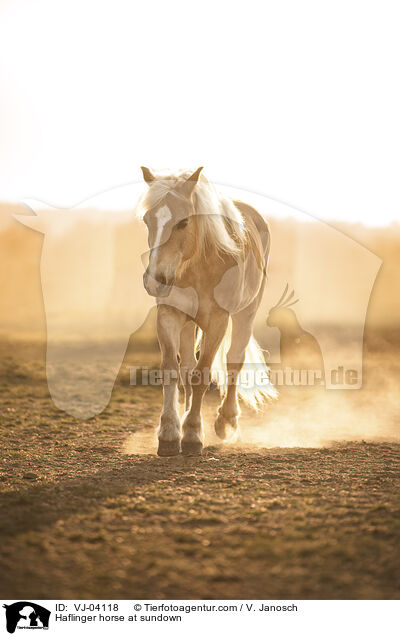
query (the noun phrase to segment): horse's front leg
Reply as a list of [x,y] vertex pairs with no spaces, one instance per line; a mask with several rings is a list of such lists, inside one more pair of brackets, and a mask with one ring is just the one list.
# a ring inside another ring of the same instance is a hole
[[230,348],[227,355],[227,369],[229,381],[227,385],[226,393],[221,405],[218,410],[218,414],[215,424],[215,432],[220,438],[224,440],[228,438],[232,441],[236,440],[239,431],[238,426],[240,411],[237,394],[237,384],[241,370],[243,366],[247,347],[251,337],[252,331],[252,322],[240,320],[240,317],[234,316],[232,320],[232,335]]
[[213,315],[207,328],[204,330],[200,356],[192,375],[192,399],[190,409],[185,416],[183,424],[182,454],[189,455],[196,455],[201,454],[203,445],[203,436],[201,416],[201,407],[204,394],[209,384],[212,363],[226,331],[229,317],[226,311],[217,315]]
[[218,414],[215,424],[215,430],[217,435],[222,439],[229,438],[232,442],[237,438],[239,430],[238,425],[240,413],[240,408],[238,403],[237,388],[240,373],[244,363],[246,354],[246,350],[252,335],[253,325],[256,313],[262,296],[263,285],[261,291],[253,303],[232,317],[232,331],[231,342],[227,357],[227,369],[229,381],[227,387],[226,393],[221,405],[218,410]]
[[172,307],[165,305],[159,305],[157,312],[157,331],[162,357],[161,365],[163,382],[163,405],[158,432],[158,456],[171,456],[179,454],[181,431],[178,404],[178,386],[179,374],[178,355],[181,330],[186,320],[186,315]]
[[185,411],[187,411],[190,407],[192,392],[192,388],[190,378],[193,370],[196,365],[195,349],[196,333],[196,326],[194,322],[190,321],[185,324],[182,330],[180,340],[180,369],[181,379],[184,387],[185,395]]

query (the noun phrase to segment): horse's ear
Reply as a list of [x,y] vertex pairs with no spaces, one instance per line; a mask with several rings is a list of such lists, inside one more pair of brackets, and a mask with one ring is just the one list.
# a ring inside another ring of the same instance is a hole
[[184,183],[179,186],[179,189],[181,193],[188,197],[191,195],[199,179],[201,171],[203,170],[203,167],[199,167]]
[[149,168],[142,166],[141,168],[143,175],[144,180],[149,186],[156,178],[154,174],[153,174]]

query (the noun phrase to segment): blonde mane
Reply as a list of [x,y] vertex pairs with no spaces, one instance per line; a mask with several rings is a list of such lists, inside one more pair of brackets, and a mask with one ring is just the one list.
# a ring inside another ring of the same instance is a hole
[[[247,235],[242,215],[231,200],[218,193],[202,173],[193,193],[193,201],[198,223],[198,239],[199,253],[204,254],[213,246],[218,252],[238,257],[242,251],[245,244]],[[170,174],[163,176],[158,175],[152,183],[138,205],[138,215],[142,217],[146,212],[159,204],[169,192],[178,198],[182,195],[175,189],[191,176],[191,171],[183,171],[176,174]]]

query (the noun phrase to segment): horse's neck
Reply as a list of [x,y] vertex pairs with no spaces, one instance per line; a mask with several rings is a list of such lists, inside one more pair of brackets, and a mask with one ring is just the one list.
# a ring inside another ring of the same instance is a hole
[[221,254],[215,245],[210,241],[207,246],[207,249],[203,251],[198,250],[192,257],[181,266],[177,279],[177,284],[182,283],[183,286],[192,286],[197,289],[198,285],[200,288],[197,292],[208,291],[214,283],[214,285],[218,284],[225,271],[234,264],[233,258],[227,254]]

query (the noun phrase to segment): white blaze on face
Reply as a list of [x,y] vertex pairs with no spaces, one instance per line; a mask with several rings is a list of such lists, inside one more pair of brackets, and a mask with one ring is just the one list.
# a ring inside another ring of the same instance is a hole
[[157,254],[159,246],[162,242],[162,237],[165,226],[172,217],[171,212],[167,206],[163,206],[156,212],[155,216],[157,220],[156,234],[150,257],[149,270],[150,275],[154,278],[156,273],[157,263]]

